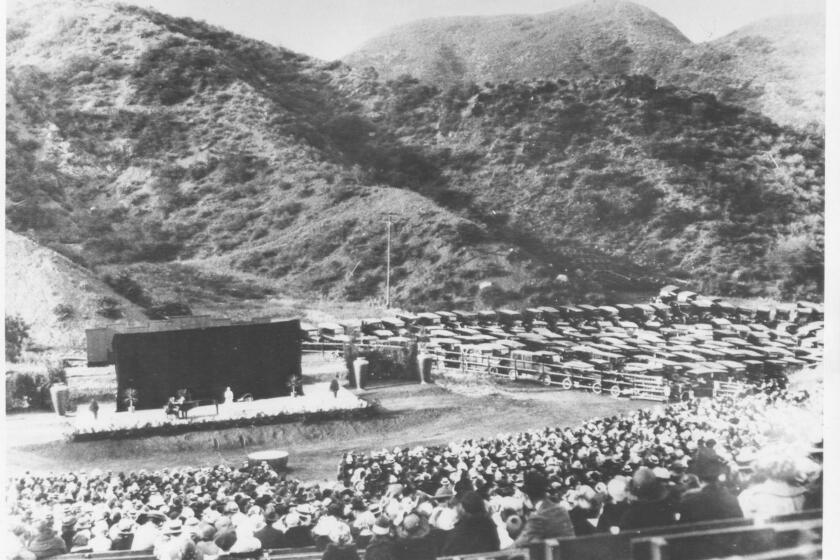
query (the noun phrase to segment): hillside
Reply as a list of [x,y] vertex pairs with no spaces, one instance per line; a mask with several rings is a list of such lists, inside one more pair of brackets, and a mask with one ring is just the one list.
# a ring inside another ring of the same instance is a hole
[[358,68],[373,67],[384,81],[406,74],[443,88],[460,82],[495,83],[525,79],[585,79],[626,74],[648,74],[664,84],[714,93],[727,101],[767,115],[779,123],[822,130],[825,92],[824,16],[820,14],[781,17],[763,20],[708,43],[693,44],[668,21],[647,8],[628,2],[609,0],[586,3],[534,16],[458,17],[425,20],[403,25],[369,41],[343,59],[350,65]]
[[500,267],[509,273],[520,268],[503,261],[509,248],[493,241],[460,243],[461,232],[471,229],[470,221],[412,190],[421,180],[410,166],[425,167],[421,157],[395,146],[383,151],[376,171],[358,164],[346,127],[355,125],[354,102],[323,63],[189,20],[174,18],[136,8],[93,2],[28,4],[10,19],[8,48],[7,219],[12,230],[33,231],[39,240],[89,267],[140,262],[165,264],[177,259],[212,260],[220,271],[228,267],[284,281],[290,293],[360,299],[382,295],[384,282],[386,215],[396,216],[393,280],[397,299],[442,298],[449,277],[483,278]]
[[[544,262],[562,267],[564,273],[574,272],[575,265],[567,262],[575,243],[638,263],[642,269],[685,279],[709,293],[800,295],[807,293],[819,297],[822,291],[824,150],[821,136],[780,127],[765,117],[717,101],[714,95],[656,86],[651,78],[637,77],[612,80],[536,81],[456,88],[440,93],[409,79],[388,82],[382,98],[400,100],[375,117],[398,131],[400,142],[435,155],[441,163],[448,188],[467,202],[467,213],[485,226],[487,234],[503,238],[530,252],[523,259],[539,254]],[[589,269],[598,269],[603,260],[584,259]],[[620,273],[614,261],[608,275]]]
[[626,300],[677,276],[707,291],[728,294],[819,297],[822,259],[822,138],[775,125],[766,119],[720,103],[710,95],[655,86],[647,79],[524,82],[441,91],[406,78],[386,83],[337,63],[326,64],[192,20],[174,18],[139,8],[81,1],[27,4],[9,19],[7,53],[7,224],[100,275],[135,274],[149,294],[171,294],[173,281],[198,281],[182,271],[186,263],[198,263],[224,277],[253,278],[253,286],[224,297],[257,299],[277,288],[288,296],[358,301],[383,298],[387,220],[392,219],[392,295],[398,306],[419,307],[561,302],[576,298]]
[[[86,270],[51,250],[39,246],[27,238],[7,230],[5,234],[5,307],[7,316],[20,316],[30,327],[30,340],[35,346],[68,349],[77,349],[84,346],[84,329],[118,319],[131,321],[146,320],[140,309],[117,294],[101,280]],[[103,303],[104,298],[110,298],[110,302]],[[114,310],[113,314],[107,314],[110,309]]]
[[744,106],[769,116],[780,123],[822,130],[824,126],[825,96],[825,18],[821,13],[764,19],[711,42],[697,45],[683,53],[657,75],[660,80],[698,90],[715,92],[726,102]]

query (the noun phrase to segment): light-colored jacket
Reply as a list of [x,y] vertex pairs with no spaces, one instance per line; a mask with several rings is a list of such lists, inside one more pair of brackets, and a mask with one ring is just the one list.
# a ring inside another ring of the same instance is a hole
[[515,542],[516,547],[551,538],[575,536],[574,529],[568,512],[563,506],[544,500],[537,505],[537,509],[529,516],[521,533]]
[[801,512],[804,506],[806,490],[801,487],[789,484],[783,481],[770,479],[762,483],[747,488],[738,496],[738,500],[745,517],[750,518],[764,518]]

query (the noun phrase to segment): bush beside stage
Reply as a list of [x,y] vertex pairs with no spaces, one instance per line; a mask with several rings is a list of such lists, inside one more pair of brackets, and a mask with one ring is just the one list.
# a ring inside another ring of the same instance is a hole
[[365,401],[358,408],[338,410],[322,410],[311,412],[301,412],[270,414],[258,412],[252,416],[219,420],[215,419],[172,422],[165,419],[155,423],[149,422],[142,425],[124,428],[105,429],[75,428],[67,434],[67,439],[74,442],[83,442],[109,440],[140,439],[155,436],[176,436],[192,432],[203,431],[223,430],[235,428],[247,428],[292,423],[315,424],[323,422],[346,421],[372,418],[380,414],[377,407]]

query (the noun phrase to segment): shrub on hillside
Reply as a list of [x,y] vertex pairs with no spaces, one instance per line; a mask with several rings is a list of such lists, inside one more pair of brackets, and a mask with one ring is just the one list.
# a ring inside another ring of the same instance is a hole
[[6,316],[5,320],[6,360],[12,362],[16,362],[19,358],[26,342],[29,338],[29,333],[30,325],[25,322],[20,316]]
[[147,49],[135,65],[132,74],[138,96],[145,101],[157,101],[164,105],[171,105],[184,101],[193,95],[195,91],[211,85],[224,85],[230,82],[234,73],[223,64],[217,52],[213,49],[188,43],[181,37],[170,36],[155,48]]
[[223,182],[230,184],[239,184],[248,182],[255,178],[260,171],[264,170],[268,166],[266,161],[251,154],[242,152],[230,154],[222,160],[221,164],[224,169]]
[[148,307],[152,304],[152,300],[141,285],[137,281],[132,278],[128,272],[123,271],[115,275],[107,274],[103,277],[103,281],[117,293],[121,295],[133,303],[142,307]]
[[67,321],[71,319],[75,316],[75,308],[70,304],[60,303],[53,308],[53,312],[57,319],[61,322]]
[[96,313],[106,318],[114,320],[122,317],[123,313],[119,301],[114,298],[107,296],[100,298],[97,302],[97,306]]
[[67,384],[67,379],[66,368],[62,363],[55,361],[57,362],[49,362],[46,367],[47,367],[46,383],[49,387],[54,384]]

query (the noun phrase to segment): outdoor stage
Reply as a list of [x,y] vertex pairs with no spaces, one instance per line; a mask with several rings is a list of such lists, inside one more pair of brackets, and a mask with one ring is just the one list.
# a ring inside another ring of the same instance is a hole
[[370,405],[345,388],[340,388],[336,398],[329,389],[329,383],[324,382],[304,385],[305,395],[294,397],[281,397],[218,405],[218,414],[215,405],[211,404],[189,409],[187,418],[182,419],[166,416],[162,407],[158,409],[138,410],[134,412],[116,412],[111,405],[101,405],[97,419],[84,405],[80,405],[75,417],[67,417],[67,427],[69,432],[90,434],[95,433],[166,425],[183,426],[195,425],[198,430],[203,423],[252,418],[263,416],[292,415],[331,411],[348,411],[365,408]]

